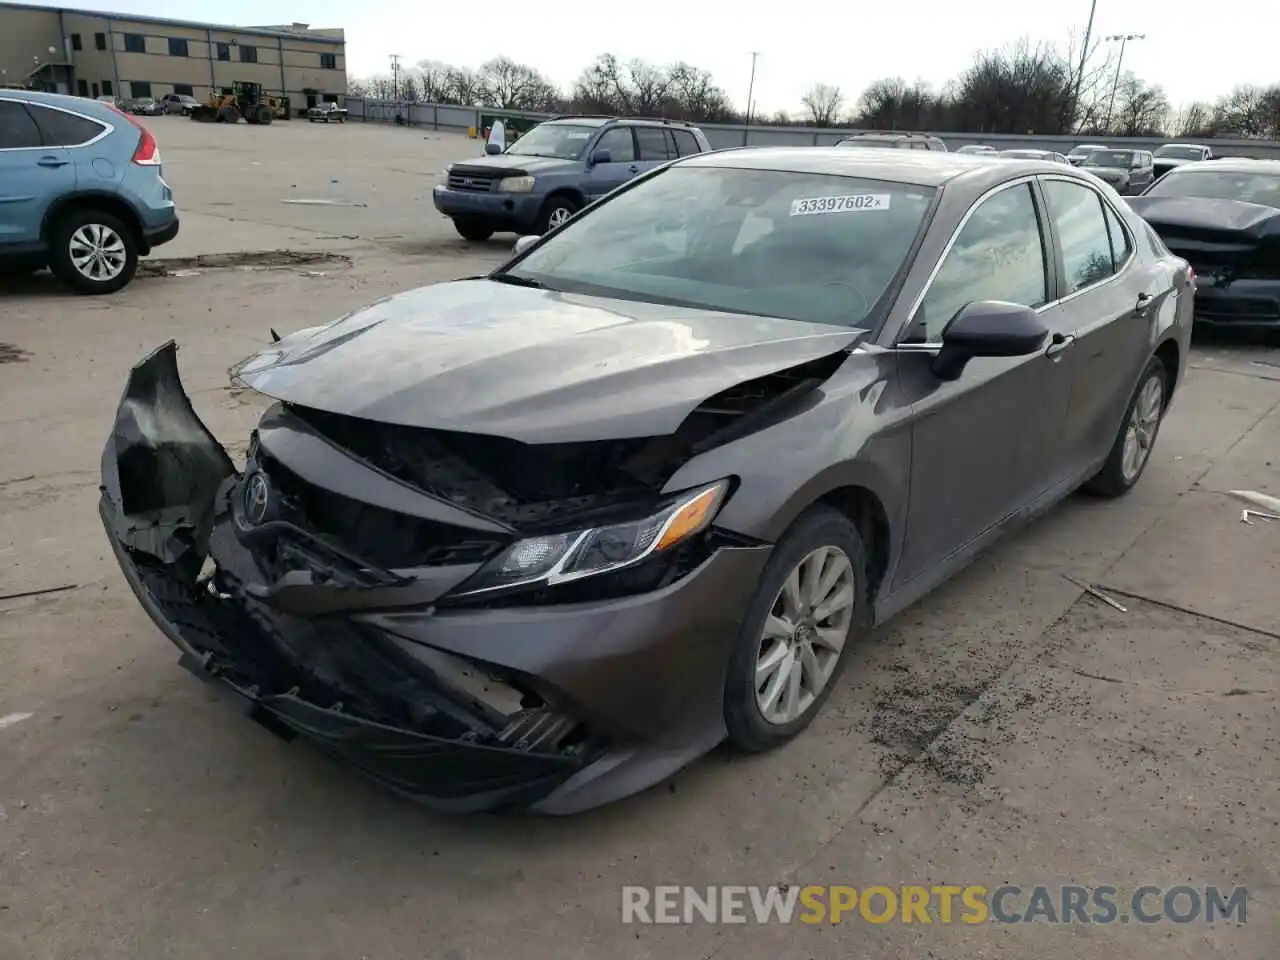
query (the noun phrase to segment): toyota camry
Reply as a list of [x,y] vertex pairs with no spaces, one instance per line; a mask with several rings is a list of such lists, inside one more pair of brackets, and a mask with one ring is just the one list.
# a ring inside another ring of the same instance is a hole
[[792,740],[823,710],[856,638],[947,579],[999,536],[1080,488],[1115,498],[1139,481],[1187,361],[1194,278],[1107,185],[1060,163],[917,151],[757,148],[688,156],[638,178],[539,238],[523,238],[509,262],[483,276],[416,289],[274,342],[233,369],[234,380],[274,401],[252,434],[245,462],[235,463],[200,420],[180,381],[175,344],[162,345],[130,373],[102,459],[101,517],[127,583],[188,668],[276,734],[313,743],[392,789],[443,810],[521,809],[567,814],[645,789],[721,743],[759,752]]

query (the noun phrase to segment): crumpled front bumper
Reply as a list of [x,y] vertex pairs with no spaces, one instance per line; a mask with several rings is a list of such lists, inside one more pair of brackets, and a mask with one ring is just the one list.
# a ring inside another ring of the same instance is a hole
[[[439,612],[426,603],[299,607],[299,591],[274,589],[237,533],[240,476],[229,457],[195,413],[179,379],[172,341],[136,365],[130,376],[102,457],[101,518],[124,576],[151,619],[182,652],[181,665],[229,694],[251,718],[288,740],[300,736],[400,794],[448,812],[518,809],[567,814],[624,796],[663,778],[719,742],[724,733],[719,692],[737,625],[738,593],[752,588],[769,552],[767,547],[723,549],[675,584],[647,596],[560,607]],[[460,690],[447,665],[461,663],[526,680],[546,699],[524,711],[522,701],[506,719],[472,690]]]

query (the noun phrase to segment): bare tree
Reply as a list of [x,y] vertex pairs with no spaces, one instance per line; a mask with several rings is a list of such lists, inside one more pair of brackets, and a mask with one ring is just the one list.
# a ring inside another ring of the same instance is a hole
[[673,81],[670,71],[635,58],[627,64],[627,73],[631,95],[629,112],[639,116],[662,116]]
[[511,110],[525,109],[534,110],[545,110],[554,106],[558,96],[552,84],[534,69],[504,56],[492,59],[481,66],[478,77],[482,88],[485,105]]
[[1107,132],[1112,135],[1125,136],[1150,136],[1162,133],[1170,110],[1168,99],[1161,87],[1149,85],[1132,73],[1126,73],[1120,81],[1117,89],[1116,103],[1110,128]]
[[478,73],[468,68],[455,68],[448,69],[446,81],[450,102],[468,106],[486,106],[486,89],[483,80]]
[[806,111],[810,122],[816,127],[827,127],[832,126],[839,114],[844,101],[843,95],[839,87],[824,83],[814,83],[802,98],[802,104]]
[[1066,60],[1049,45],[1034,45],[1024,40],[1004,49],[980,53],[969,68],[956,80],[951,90],[949,108],[951,128],[969,131],[1027,134],[1057,134],[1071,131],[1073,117],[1074,73]]
[[1251,85],[1240,85],[1219,101],[1215,108],[1214,126],[1225,133],[1245,137],[1261,137],[1267,132],[1267,114],[1266,92],[1263,88]]
[[453,68],[446,64],[436,61],[424,60],[417,63],[419,85],[421,89],[422,99],[427,102],[450,103],[454,92],[450,83],[450,74]]
[[1181,108],[1168,123],[1171,134],[1180,138],[1207,138],[1213,136],[1213,106],[1202,102],[1194,102]]
[[709,72],[679,61],[669,69],[668,97],[682,119],[706,122],[725,121],[734,117],[726,92],[716,84]]

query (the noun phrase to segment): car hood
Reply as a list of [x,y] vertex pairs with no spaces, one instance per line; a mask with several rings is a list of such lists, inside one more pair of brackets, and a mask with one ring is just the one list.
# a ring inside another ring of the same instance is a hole
[[450,173],[465,173],[492,177],[498,176],[545,173],[557,170],[576,167],[577,162],[558,158],[500,154],[454,163],[450,169]]
[[1214,235],[1229,235],[1241,239],[1257,240],[1280,237],[1280,209],[1262,205],[1232,200],[1204,198],[1181,198],[1138,197],[1129,199],[1130,206],[1162,235],[1183,236],[1199,236],[1209,239]]
[[866,336],[866,330],[544,291],[477,279],[430,286],[388,298],[325,326],[300,331],[243,361],[231,371],[233,379],[276,400],[333,413],[399,425],[502,436],[532,444],[669,435],[701,401],[738,384],[849,350]]
[[1161,157],[1154,157],[1153,165],[1159,167],[1178,167],[1195,161],[1187,158]]

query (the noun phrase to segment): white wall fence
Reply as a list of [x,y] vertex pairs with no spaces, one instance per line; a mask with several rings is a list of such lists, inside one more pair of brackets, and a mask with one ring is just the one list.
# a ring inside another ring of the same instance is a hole
[[[398,113],[415,126],[465,133],[469,128],[482,129],[482,116],[545,119],[551,115],[528,112],[510,112],[443,104],[378,101],[349,96],[344,99],[351,119],[393,123]],[[828,145],[857,130],[813,127],[727,124],[699,124],[714,149],[742,146],[801,146]],[[1065,153],[1083,138],[1072,136],[1047,136],[996,134],[964,134],[943,133],[937,134],[952,150],[967,144],[988,144],[996,148],[1041,148]],[[1218,155],[1280,159],[1280,141],[1217,138],[1207,141]],[[1101,137],[1109,145],[1142,149],[1155,149],[1168,139]]]

